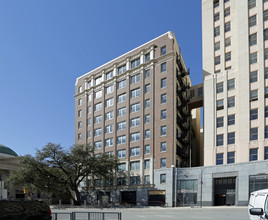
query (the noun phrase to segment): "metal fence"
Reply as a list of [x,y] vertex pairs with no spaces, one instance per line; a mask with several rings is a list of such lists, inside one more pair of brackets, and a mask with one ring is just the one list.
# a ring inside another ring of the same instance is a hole
[[117,212],[53,212],[52,215],[52,220],[122,220],[122,218],[121,213]]

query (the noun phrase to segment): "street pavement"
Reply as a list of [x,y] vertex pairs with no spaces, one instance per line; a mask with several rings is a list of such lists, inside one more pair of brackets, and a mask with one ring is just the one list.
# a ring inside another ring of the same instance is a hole
[[[187,207],[171,208],[151,207],[147,208],[111,208],[107,209],[85,208],[65,208],[58,209],[56,208],[52,208],[52,213],[61,212],[61,213],[76,212],[121,212],[122,216],[122,220],[138,220],[136,219],[145,220],[170,220],[174,219],[189,220],[211,220],[209,219],[218,220],[245,220],[249,219],[247,209],[247,207],[237,207],[227,206],[217,207],[205,207],[201,208],[197,207],[191,208]],[[83,220],[88,219],[81,214],[77,214],[76,220]],[[67,220],[67,215],[60,217],[58,215],[58,220],[62,219]],[[113,220],[118,218],[110,217],[104,220]]]

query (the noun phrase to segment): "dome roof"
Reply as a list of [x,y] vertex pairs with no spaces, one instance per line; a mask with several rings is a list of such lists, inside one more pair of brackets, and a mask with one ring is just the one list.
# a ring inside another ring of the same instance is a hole
[[0,145],[0,155],[3,154],[5,154],[7,156],[18,156],[13,150],[8,147],[1,144]]

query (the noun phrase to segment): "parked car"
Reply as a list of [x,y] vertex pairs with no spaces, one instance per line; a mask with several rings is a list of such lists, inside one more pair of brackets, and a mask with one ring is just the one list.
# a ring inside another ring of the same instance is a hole
[[250,220],[257,220],[264,219],[268,219],[268,189],[263,189],[265,190],[261,190],[253,192],[252,192],[250,197],[248,206],[249,216]]
[[52,219],[50,207],[43,201],[33,200],[35,201],[16,201],[4,200],[0,200],[0,220],[8,220],[6,219],[13,220],[50,220]]

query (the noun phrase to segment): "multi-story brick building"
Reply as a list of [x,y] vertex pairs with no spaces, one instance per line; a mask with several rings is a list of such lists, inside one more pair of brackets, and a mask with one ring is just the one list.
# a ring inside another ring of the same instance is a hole
[[[190,156],[191,152],[198,152],[199,145],[195,143],[190,143],[191,132],[195,132],[199,138],[199,131],[191,129],[187,95],[186,89],[191,86],[189,72],[186,68],[176,39],[172,32],[168,32],[83,75],[76,80],[75,91],[75,144],[82,144],[88,143],[95,148],[95,154],[102,153],[107,153],[116,157],[121,161],[119,166],[127,175],[123,177],[118,176],[106,191],[114,201],[145,204],[150,203],[149,195],[165,195],[166,192],[161,191],[148,193],[148,190],[155,190],[156,185],[159,190],[170,180],[164,171],[156,177],[155,170],[163,170],[176,167],[185,167],[197,164],[200,157]],[[100,180],[95,180],[97,186],[103,187],[106,185]],[[195,111],[196,120],[199,121],[199,112]]]

